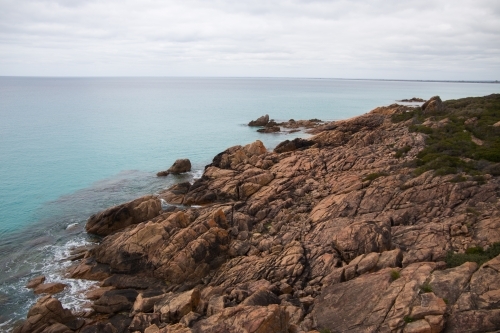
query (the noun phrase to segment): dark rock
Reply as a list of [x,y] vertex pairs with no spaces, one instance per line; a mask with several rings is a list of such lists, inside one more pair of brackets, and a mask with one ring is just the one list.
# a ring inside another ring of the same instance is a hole
[[174,162],[174,163],[166,172],[174,174],[178,174],[183,173],[190,171],[191,171],[191,163],[189,159],[179,159]]
[[271,304],[280,304],[280,299],[273,293],[269,291],[264,289],[260,289],[245,299],[242,303],[242,305],[253,306],[267,306]]
[[277,146],[274,150],[274,152],[278,153],[282,153],[291,151],[299,149],[307,148],[312,146],[316,143],[314,142],[309,140],[298,138],[295,139],[291,141],[290,140],[286,140],[277,145]]
[[275,126],[269,127],[265,126],[267,127],[260,129],[257,130],[257,132],[264,133],[274,133],[279,132],[281,131],[279,126]]
[[27,288],[31,289],[36,287],[44,282],[46,278],[42,275],[43,276],[38,276],[32,279],[27,283],[26,288]]
[[268,124],[269,120],[269,116],[267,114],[264,116],[262,116],[255,120],[249,122],[248,126],[265,126]]
[[105,287],[112,286],[118,289],[145,289],[159,287],[163,286],[163,282],[154,278],[141,276],[133,276],[121,274],[116,274],[111,276],[102,282],[101,287]]
[[156,174],[158,178],[159,177],[165,177],[169,175],[171,173],[167,171],[161,171]]
[[431,113],[439,112],[443,110],[444,108],[442,101],[439,96],[436,96],[432,97],[426,102],[422,105],[422,109],[426,114]]
[[139,223],[153,218],[159,215],[161,208],[161,203],[159,199],[152,195],[148,195],[129,202],[113,207],[91,216],[88,220],[86,226],[86,231],[89,233],[105,236],[131,225]]
[[137,290],[129,289],[122,289],[118,290],[111,290],[106,292],[96,301],[93,303],[92,307],[96,312],[109,314],[116,313],[123,311],[127,311],[131,309],[136,298],[138,294]]

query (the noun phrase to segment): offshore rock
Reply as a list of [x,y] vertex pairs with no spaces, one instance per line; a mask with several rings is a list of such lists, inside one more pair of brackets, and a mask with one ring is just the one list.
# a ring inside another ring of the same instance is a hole
[[262,116],[255,120],[249,122],[248,125],[249,126],[254,126],[252,127],[261,126],[265,126],[268,124],[269,120],[269,115],[265,114],[267,115]]
[[86,226],[86,232],[102,236],[105,236],[131,225],[139,223],[153,218],[159,215],[161,208],[161,203],[159,199],[152,195],[148,195],[129,202],[113,207],[92,216],[88,219]]
[[189,159],[179,159],[174,162],[174,163],[166,172],[174,174],[178,174],[187,172],[191,171],[191,163]]

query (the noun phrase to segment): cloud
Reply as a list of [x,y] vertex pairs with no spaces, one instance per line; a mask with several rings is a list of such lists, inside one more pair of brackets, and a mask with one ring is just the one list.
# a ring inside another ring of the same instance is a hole
[[500,72],[500,5],[497,0],[415,1],[376,0],[348,1],[307,0],[247,1],[216,0],[212,1],[190,0],[181,1],[129,0],[76,1],[72,0],[0,0],[0,75],[86,75],[235,76],[297,76],[419,79],[498,79]]

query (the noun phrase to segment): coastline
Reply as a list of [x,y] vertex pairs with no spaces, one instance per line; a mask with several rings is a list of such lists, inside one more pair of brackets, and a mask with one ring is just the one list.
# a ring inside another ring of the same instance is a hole
[[[202,206],[162,212],[108,236],[71,270],[72,277],[98,279],[102,285],[94,294],[93,312],[73,317],[66,313],[64,322],[75,321],[72,330],[98,329],[110,324],[112,319],[143,331],[147,328],[163,332],[197,332],[240,327],[246,320],[263,332],[297,332],[332,328],[345,325],[345,331],[372,328],[402,331],[418,325],[451,332],[460,330],[459,321],[464,315],[480,330],[486,328],[474,319],[474,312],[493,319],[499,310],[481,295],[481,282],[469,293],[487,303],[465,310],[457,307],[467,284],[492,273],[486,267],[471,263],[448,269],[443,261],[450,250],[463,252],[472,247],[487,248],[500,240],[497,200],[498,178],[486,173],[480,181],[464,173],[460,182],[453,181],[455,175],[435,176],[431,170],[415,176],[412,162],[425,147],[426,133],[408,131],[413,119],[395,123],[392,117],[411,111],[412,107],[391,105],[351,119],[330,123],[319,128],[308,146],[280,153],[268,152],[261,142],[230,148],[218,155],[205,169],[203,176],[182,193],[171,191],[181,198],[180,204]],[[54,299],[45,298],[35,306],[41,309]],[[457,284],[457,290],[448,290],[445,285],[450,281]],[[420,286],[432,284],[431,291],[422,292]],[[375,307],[363,307],[367,296]],[[111,307],[117,298],[122,297],[119,308]],[[325,301],[339,294],[343,295],[333,303]],[[431,119],[427,126],[439,126],[439,122]],[[385,316],[376,313],[377,307],[385,310]],[[359,318],[372,318],[370,323],[363,323]],[[496,267],[498,256],[488,263]],[[434,117],[431,110],[425,119]],[[404,296],[395,298],[396,291]],[[141,211],[151,204],[145,203]]]

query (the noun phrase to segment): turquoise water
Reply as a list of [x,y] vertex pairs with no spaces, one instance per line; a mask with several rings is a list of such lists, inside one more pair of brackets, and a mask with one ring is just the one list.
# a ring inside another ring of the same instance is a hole
[[155,172],[167,169],[177,158],[190,158],[193,164],[193,172],[183,178],[189,180],[197,176],[214,155],[232,145],[248,143],[260,138],[269,149],[294,135],[276,134],[261,134],[244,124],[266,113],[277,120],[320,118],[326,120],[344,119],[364,113],[378,106],[390,104],[400,99],[415,97],[427,98],[438,94],[444,99],[500,93],[499,84],[473,83],[308,79],[234,78],[16,78],[2,77],[0,83],[0,266],[7,268],[0,273],[0,331],[25,315],[26,309],[36,299],[22,286],[31,277],[40,273],[50,274],[50,280],[68,282],[72,288],[62,296],[66,305],[77,308],[81,302],[78,293],[89,286],[65,279],[59,271],[66,265],[61,259],[66,256],[69,247],[94,241],[83,232],[84,224],[89,215],[107,207],[149,193],[154,193],[182,179],[173,177],[157,178]]

